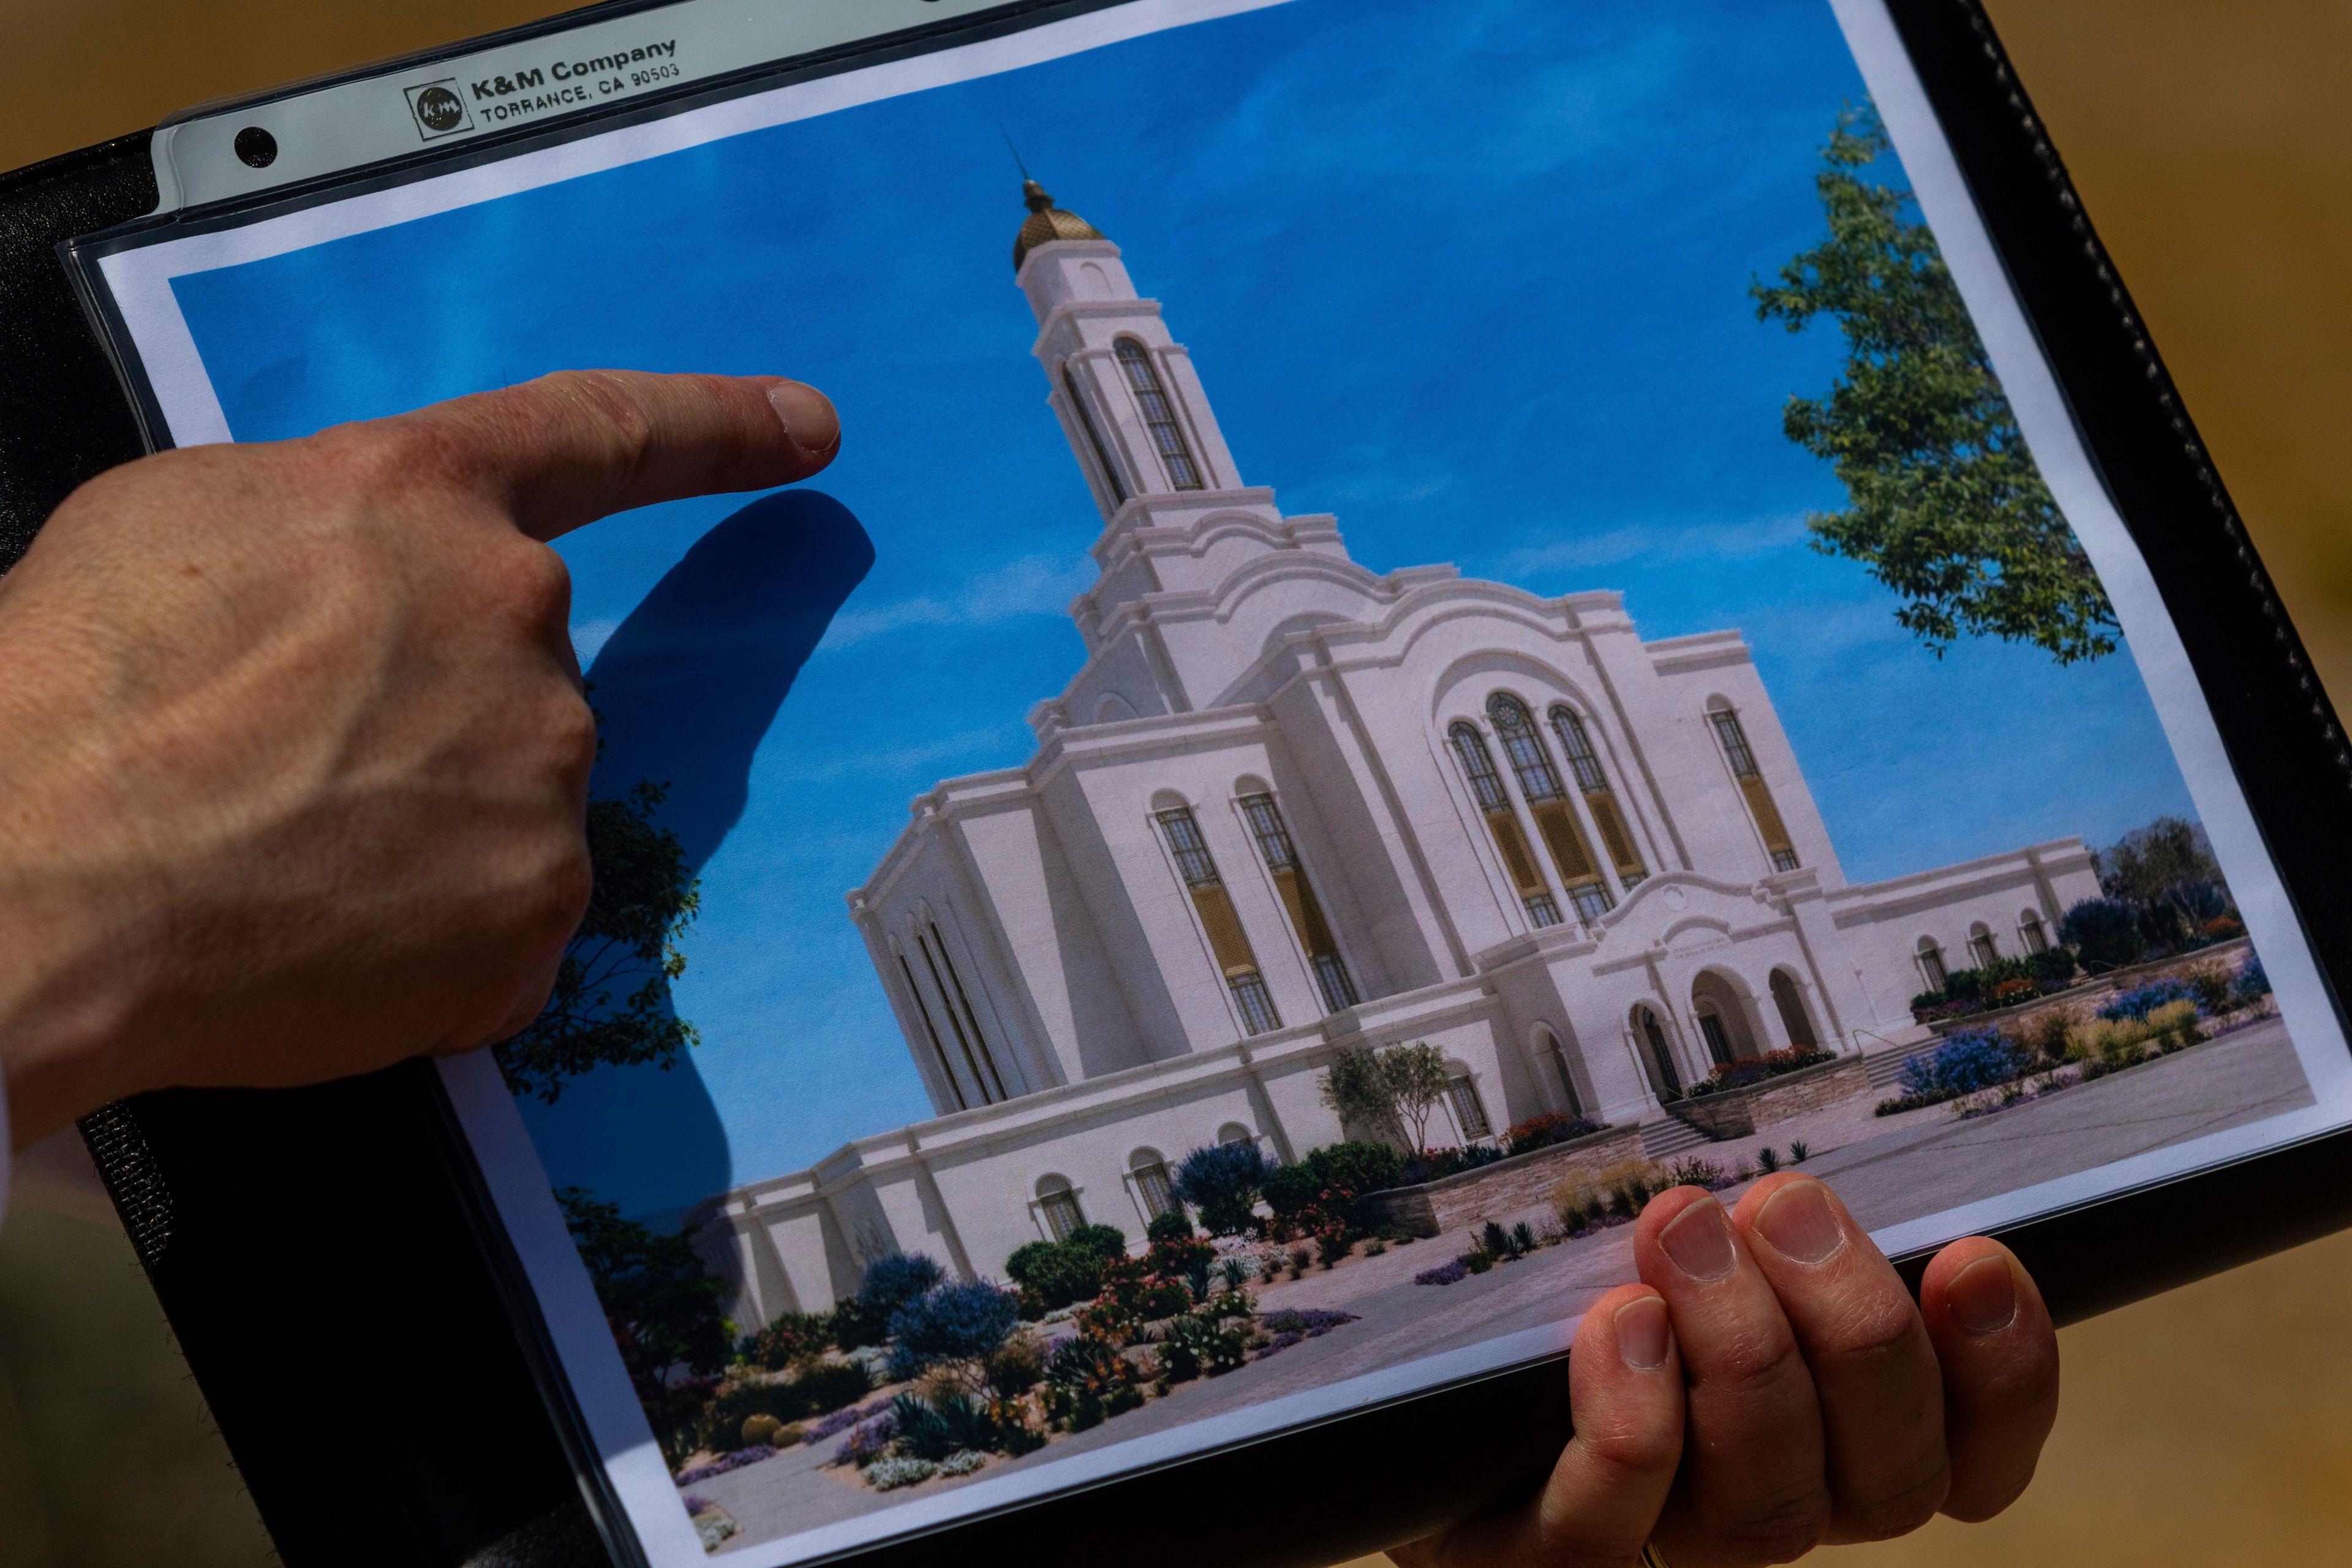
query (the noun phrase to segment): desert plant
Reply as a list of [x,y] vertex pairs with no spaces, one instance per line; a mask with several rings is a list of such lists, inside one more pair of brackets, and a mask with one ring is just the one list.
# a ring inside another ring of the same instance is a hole
[[1014,1338],[982,1361],[984,1385],[1001,1398],[1009,1398],[1025,1392],[1042,1380],[1045,1374],[1044,1358],[1025,1338]]
[[1717,1190],[1727,1184],[1727,1177],[1720,1165],[1701,1156],[1693,1154],[1679,1157],[1666,1169],[1666,1180],[1670,1185],[1696,1185],[1710,1191]]
[[1216,1377],[1243,1364],[1246,1358],[1244,1330],[1231,1326],[1214,1310],[1179,1317],[1169,1322],[1160,1344],[1162,1373],[1171,1382],[1180,1382],[1202,1373]]
[[1252,1274],[1251,1266],[1242,1258],[1234,1256],[1221,1259],[1217,1266],[1217,1272],[1220,1279],[1228,1290],[1239,1292]]
[[2183,972],[2182,978],[2187,984],[2200,1013],[2209,1016],[2218,1016],[2230,1010],[2234,1004],[2230,976],[2219,963],[2206,963]]
[[1516,1258],[1519,1255],[1509,1235],[1498,1222],[1489,1220],[1485,1223],[1479,1233],[1479,1249],[1496,1261],[1508,1261]]
[[946,1276],[942,1268],[927,1255],[899,1253],[878,1258],[866,1268],[856,1293],[859,1300],[892,1312],[942,1282]]
[[864,1474],[868,1483],[877,1490],[889,1490],[914,1484],[929,1479],[937,1472],[937,1465],[929,1459],[908,1457],[893,1457],[876,1460],[865,1467]]
[[894,1379],[910,1377],[940,1362],[978,1362],[1001,1347],[1019,1320],[1016,1294],[984,1280],[940,1285],[902,1306],[891,1318],[893,1347],[889,1369]]
[[1511,1243],[1516,1252],[1522,1256],[1536,1250],[1538,1245],[1538,1239],[1532,1227],[1528,1222],[1520,1221],[1514,1225],[1510,1233]]
[[1363,1255],[1367,1258],[1383,1256],[1388,1249],[1387,1242],[1376,1236],[1366,1242],[1363,1247]]
[[2272,994],[2272,986],[2259,955],[2249,951],[2231,984],[2232,994],[2242,1001],[2251,1001]]
[[853,1427],[835,1451],[832,1462],[836,1465],[849,1464],[863,1468],[881,1458],[896,1437],[896,1416],[888,1409],[881,1414]]
[[1418,1285],[1450,1285],[1466,1278],[1470,1271],[1465,1260],[1457,1259],[1421,1271],[1414,1276],[1414,1283]]
[[1790,1145],[1790,1159],[1791,1163],[1803,1163],[1810,1156],[1810,1145],[1805,1140],[1792,1140]]
[[946,1476],[955,1476],[971,1473],[982,1468],[986,1463],[986,1456],[982,1453],[967,1449],[955,1452],[940,1461],[937,1467],[938,1473]]
[[2198,1026],[2198,1009],[2194,1001],[2185,998],[2152,1010],[2145,1021],[2150,1038],[2158,1042],[2160,1049],[2168,1053],[2199,1043],[2205,1037]]
[[2119,994],[2107,1005],[2098,1010],[2102,1019],[2145,1021],[2155,1010],[2183,1000],[2194,1000],[2195,989],[2185,978],[2163,974]]
[[1757,1158],[1759,1166],[1764,1173],[1769,1174],[1775,1173],[1780,1168],[1781,1159],[1777,1150],[1770,1146],[1764,1146],[1759,1152]]
[[2038,1012],[2023,1022],[2021,1027],[2021,1042],[2042,1060],[2047,1062],[2062,1061],[2065,1058],[2067,1040],[2072,1030],[2084,1020],[2081,1007],[2058,1005]]
[[777,1433],[782,1429],[783,1424],[772,1414],[758,1414],[746,1418],[740,1428],[740,1443],[746,1447],[760,1445],[777,1446],[774,1440]]
[[2144,1043],[2148,1032],[2145,1024],[2132,1019],[2113,1020],[2098,1017],[2078,1027],[2070,1039],[2070,1056],[2084,1064],[2085,1078],[2094,1077],[2137,1064],[2146,1057]]
[[1258,1224],[1254,1210],[1270,1168],[1264,1154],[1255,1142],[1238,1142],[1194,1148],[1178,1165],[1174,1184],[1177,1195],[1199,1210],[1202,1225],[1213,1235],[1229,1236],[1254,1231]]
[[902,1394],[892,1402],[891,1412],[896,1423],[898,1446],[902,1453],[936,1462],[959,1450],[992,1450],[997,1444],[1000,1427],[985,1405],[969,1396],[948,1396],[930,1402]]
[[1472,1274],[1483,1274],[1491,1270],[1496,1263],[1493,1255],[1481,1248],[1473,1248],[1459,1259]]
[[1313,1253],[1307,1247],[1294,1247],[1288,1254],[1288,1270],[1292,1279],[1301,1278],[1313,1259]]
[[1328,1269],[1349,1256],[1352,1248],[1352,1239],[1344,1228],[1334,1226],[1318,1233],[1316,1239],[1317,1258],[1321,1266]]

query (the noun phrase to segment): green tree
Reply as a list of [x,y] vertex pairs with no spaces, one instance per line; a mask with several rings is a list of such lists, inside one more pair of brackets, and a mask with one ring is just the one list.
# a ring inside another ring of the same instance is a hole
[[2222,874],[2201,826],[2180,817],[2167,816],[2124,835],[2114,846],[2094,854],[2103,889],[2110,897],[2125,899],[2145,906],[2164,902],[2183,884],[2223,883]]
[[1915,216],[1909,191],[1864,177],[1891,145],[1872,107],[1846,110],[1828,142],[1816,185],[1828,222],[1828,237],[1782,268],[1775,283],[1752,282],[1759,320],[1780,320],[1794,333],[1826,314],[1841,325],[1848,350],[1843,374],[1824,398],[1790,397],[1783,415],[1789,439],[1832,463],[1849,497],[1846,510],[1808,517],[1816,550],[1859,562],[1903,600],[1895,617],[1939,657],[1963,634],[2038,645],[2062,665],[2114,652],[2116,623],[2110,602],[2039,473],[1929,227]]
[[621,1216],[617,1205],[598,1201],[585,1189],[569,1185],[555,1192],[569,1230],[589,1274],[630,1380],[673,1464],[691,1449],[693,1423],[710,1395],[713,1379],[730,1361],[737,1335],[720,1311],[727,1287],[708,1272],[686,1231],[667,1235]]
[[563,952],[550,1002],[530,1026],[496,1048],[509,1092],[555,1103],[566,1081],[600,1065],[655,1064],[667,1071],[682,1050],[698,1044],[698,1034],[670,1005],[669,987],[687,966],[677,941],[698,910],[698,888],[677,837],[654,821],[667,793],[665,786],[643,781],[623,796],[591,798],[585,823],[594,883],[587,912]]
[[1337,1057],[1319,1078],[1321,1099],[1344,1123],[1399,1138],[1414,1152],[1426,1147],[1428,1121],[1451,1084],[1443,1053],[1423,1041],[1375,1052],[1368,1049],[1347,1050]]

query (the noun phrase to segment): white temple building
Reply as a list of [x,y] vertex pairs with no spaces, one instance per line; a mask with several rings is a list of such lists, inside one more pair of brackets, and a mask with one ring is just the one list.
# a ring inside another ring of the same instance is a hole
[[1548,597],[1433,564],[1376,574],[1350,559],[1332,516],[1288,516],[1239,473],[1192,361],[1107,240],[1031,183],[1014,258],[1052,406],[1101,515],[1097,582],[1070,606],[1087,656],[1065,689],[1030,711],[1037,749],[1024,766],[941,781],[848,904],[937,1114],[848,1144],[809,1169],[737,1188],[702,1207],[704,1249],[740,1286],[734,1316],[747,1327],[848,1295],[873,1257],[922,1250],[961,1275],[998,1277],[1015,1247],[1095,1220],[1139,1237],[1184,1152],[1208,1142],[1251,1138],[1281,1160],[1344,1137],[1316,1077],[1338,1051],[1427,1040],[1453,1064],[1447,1138],[1481,1139],[1542,1110],[1641,1122],[1718,1062],[1800,1043],[1851,1051],[1916,1037],[1907,1002],[1953,968],[2046,947],[2067,907],[2099,891],[2090,853],[2072,837],[1872,884],[1849,884],[1742,636],[1733,629],[1646,642],[1613,592]]

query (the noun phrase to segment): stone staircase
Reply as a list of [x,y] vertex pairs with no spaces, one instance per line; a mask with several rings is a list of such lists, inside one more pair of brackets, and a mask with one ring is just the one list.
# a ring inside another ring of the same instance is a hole
[[1643,1130],[1643,1151],[1645,1157],[1654,1160],[1664,1160],[1710,1142],[1707,1135],[1697,1128],[1668,1114],[1656,1121],[1646,1124]]
[[1864,1063],[1869,1083],[1874,1090],[1890,1090],[1896,1087],[1904,1062],[1911,1057],[1932,1047],[1933,1041],[1913,1049],[1889,1049],[1866,1055]]

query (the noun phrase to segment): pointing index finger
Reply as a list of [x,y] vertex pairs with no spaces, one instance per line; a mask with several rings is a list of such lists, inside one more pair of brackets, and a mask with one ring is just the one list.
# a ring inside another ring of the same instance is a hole
[[386,429],[417,439],[431,461],[459,482],[501,502],[524,533],[543,542],[611,513],[688,496],[767,488],[810,477],[826,467],[839,449],[840,427],[833,405],[815,388],[783,377],[570,371],[458,399],[383,422]]

